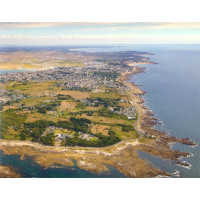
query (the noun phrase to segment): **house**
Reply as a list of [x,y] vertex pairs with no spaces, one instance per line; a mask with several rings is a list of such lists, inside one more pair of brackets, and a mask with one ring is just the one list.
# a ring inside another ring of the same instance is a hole
[[65,140],[66,139],[66,135],[62,134],[58,134],[57,136],[59,140]]

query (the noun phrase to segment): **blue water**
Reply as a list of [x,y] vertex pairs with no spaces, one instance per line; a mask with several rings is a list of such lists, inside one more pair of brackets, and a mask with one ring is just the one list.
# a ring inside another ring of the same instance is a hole
[[[164,46],[157,46],[149,51],[155,54],[150,59],[159,64],[146,66],[147,69],[145,73],[132,77],[132,81],[142,85],[141,88],[148,92],[145,96],[146,104],[155,114],[156,117],[163,121],[164,126],[157,126],[158,129],[166,131],[171,135],[181,138],[185,137],[189,137],[192,141],[196,142],[198,146],[194,148],[185,145],[177,144],[172,147],[174,149],[178,149],[195,154],[191,157],[182,159],[185,160],[192,164],[191,170],[169,165],[161,166],[158,161],[155,165],[162,169],[166,170],[170,172],[177,167],[177,168],[181,173],[181,177],[200,177],[200,150],[199,146],[200,142],[200,79],[200,45],[185,45],[179,46],[175,45],[168,46],[162,45]],[[154,158],[149,159],[154,163]]]
[[103,172],[99,174],[90,172],[82,169],[78,168],[75,161],[72,162],[74,162],[74,166],[72,167],[68,167],[61,165],[56,164],[52,167],[48,168],[45,168],[37,164],[32,158],[32,157],[25,158],[24,160],[21,160],[19,155],[4,155],[0,150],[0,165],[2,164],[6,166],[10,166],[14,168],[15,171],[19,173],[22,177],[27,178],[79,178],[125,178],[126,176],[122,174],[117,170],[113,167],[108,165],[109,172]]
[[[141,88],[147,92],[144,97],[146,101],[146,105],[154,112],[155,116],[165,123],[163,126],[157,125],[158,129],[168,132],[171,136],[175,136],[179,138],[188,137],[193,141],[197,143],[198,147],[190,147],[185,145],[177,144],[173,145],[172,148],[192,153],[192,157],[182,159],[192,164],[191,169],[186,169],[173,164],[171,161],[163,159],[140,152],[140,157],[147,159],[160,169],[171,173],[175,170],[179,170],[181,177],[200,177],[200,100],[200,45],[130,45],[126,46],[124,45],[117,47],[102,48],[96,47],[88,48],[79,48],[78,50],[94,52],[97,51],[128,51],[132,50],[137,51],[145,51],[153,53],[154,55],[150,56],[151,60],[159,64],[151,65],[144,65],[146,68],[146,73],[139,74],[132,77],[131,80],[141,85]],[[119,174],[115,170],[115,174]]]
[[4,74],[18,72],[24,72],[26,70],[0,70],[0,74]]
[[131,81],[135,82],[140,85],[143,90],[148,91],[144,97],[146,101],[146,105],[153,111],[156,117],[163,121],[164,125],[156,125],[158,129],[168,132],[171,136],[175,136],[180,138],[189,137],[192,141],[196,142],[198,146],[193,148],[185,145],[175,144],[171,148],[192,153],[193,157],[184,158],[183,160],[188,162],[193,165],[190,170],[171,163],[171,161],[163,159],[140,152],[140,156],[151,161],[154,165],[162,170],[167,171],[171,173],[175,170],[180,170],[180,177],[200,177],[200,101],[200,45],[132,45],[103,49],[97,48],[83,49],[85,48],[78,49],[81,50],[93,52],[98,51],[121,51],[134,50],[152,52],[154,55],[150,56],[151,60],[157,63],[156,65],[144,65],[146,68],[146,73],[136,75],[131,78]]

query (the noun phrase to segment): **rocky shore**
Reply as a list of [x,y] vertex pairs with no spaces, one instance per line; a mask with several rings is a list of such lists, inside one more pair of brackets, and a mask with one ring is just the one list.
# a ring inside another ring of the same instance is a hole
[[70,147],[60,147],[44,146],[40,144],[26,141],[18,141],[0,140],[0,148],[4,154],[11,155],[15,154],[20,155],[20,159],[26,159],[27,156],[31,156],[35,162],[44,167],[49,168],[57,164],[68,166],[74,166],[73,159],[76,163],[79,168],[97,173],[105,172],[109,173],[108,165],[114,166],[117,170],[127,176],[127,177],[142,178],[162,176],[169,176],[171,175],[153,167],[148,164],[145,160],[138,157],[137,148],[141,143],[137,140],[123,141],[113,146],[102,148],[92,148]]
[[9,166],[6,166],[0,165],[0,178],[19,178],[22,176],[14,170],[14,169]]
[[[178,151],[174,151],[171,149],[169,144],[173,142],[174,143],[176,142],[191,146],[195,146],[197,145],[188,138],[186,138],[180,139],[175,137],[171,137],[164,132],[156,130],[154,127],[158,123],[158,119],[154,118],[154,115],[152,111],[148,110],[148,108],[144,105],[145,101],[144,102],[143,96],[146,92],[142,90],[136,85],[134,83],[128,82],[130,80],[130,76],[136,74],[145,72],[145,68],[143,67],[134,67],[132,73],[123,74],[121,78],[121,82],[122,81],[128,85],[131,89],[131,93],[130,95],[138,113],[138,119],[135,125],[136,130],[140,131],[141,137],[141,144],[136,147],[137,149],[145,152],[150,154],[160,156],[160,157],[170,159],[174,161],[179,165],[183,166],[190,165],[188,164],[187,164],[183,161],[177,160],[181,157],[186,157],[190,155],[189,153],[185,152]],[[142,138],[146,132],[148,135],[152,135],[155,136],[155,140]]]
[[[97,173],[105,171],[110,172],[106,165],[112,165],[120,172],[129,177],[169,177],[169,174],[158,169],[146,162],[146,160],[142,159],[138,156],[138,150],[154,155],[169,159],[180,165],[187,167],[187,163],[183,162],[178,158],[189,156],[190,154],[186,152],[174,151],[170,148],[170,143],[177,142],[188,145],[194,146],[197,145],[188,138],[179,139],[175,137],[171,137],[164,132],[159,131],[153,128],[158,123],[158,119],[154,118],[153,114],[144,104],[145,102],[143,98],[145,92],[140,89],[139,86],[129,81],[131,75],[145,72],[145,67],[134,67],[132,72],[122,74],[118,80],[130,87],[130,103],[136,107],[138,117],[135,123],[135,128],[140,135],[140,138],[132,140],[123,141],[111,146],[102,148],[70,147],[56,147],[44,146],[40,144],[26,141],[18,141],[0,140],[0,149],[5,154],[10,155],[15,154],[20,155],[20,159],[26,159],[27,156],[32,156],[35,162],[46,168],[49,168],[57,164],[68,166],[73,166],[72,158],[74,160],[79,168]],[[145,133],[155,137],[151,138],[145,137]],[[10,177],[16,177],[10,170]]]

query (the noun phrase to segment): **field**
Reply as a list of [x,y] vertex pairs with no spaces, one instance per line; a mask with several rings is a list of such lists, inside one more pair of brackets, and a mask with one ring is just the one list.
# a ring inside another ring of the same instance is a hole
[[90,93],[88,92],[75,91],[67,90],[61,90],[63,91],[59,90],[55,92],[57,93],[56,94],[66,95],[70,95],[72,98],[77,99],[85,99],[90,97]]
[[40,83],[30,82],[27,84],[26,82],[25,84],[20,82],[13,82],[6,85],[4,85],[3,88],[9,90],[18,91],[21,93],[25,93],[32,96],[38,96],[36,97],[45,96],[49,96],[61,94],[62,95],[69,95],[73,98],[78,99],[85,99],[91,96],[89,92],[74,91],[68,90],[60,90],[62,89],[61,87],[57,87],[55,86],[55,82],[48,82]]
[[64,100],[60,103],[62,104],[58,107],[58,111],[67,111],[72,112],[76,106],[77,105],[76,102],[71,102]]
[[95,134],[97,133],[101,133],[100,132],[105,135],[108,135],[108,132],[110,128],[110,126],[99,124],[93,124],[91,128],[91,132]]
[[27,122],[34,122],[38,120],[47,120],[51,121],[56,122],[58,121],[58,117],[57,117],[53,115],[44,114],[38,113],[36,110],[35,112],[31,112],[33,113],[27,115],[26,123]]
[[16,82],[12,82],[7,85],[3,86],[3,88],[8,90],[19,91],[21,93],[26,93],[32,96],[36,96],[47,95],[45,96],[52,94],[57,91],[59,91],[59,87],[58,89],[55,85],[54,87],[55,82],[46,82],[42,83],[30,82],[26,83]]
[[36,52],[31,52],[31,53],[23,51],[15,51],[17,52],[1,53],[0,54],[1,59],[0,62],[0,67],[3,71],[3,69],[7,70],[22,69],[31,70],[44,69],[48,67],[55,67],[53,66],[62,67],[69,66],[80,67],[84,67],[85,65],[81,62],[80,61],[81,56],[74,55],[73,53],[69,54],[66,54],[62,52],[51,52],[46,51]]
[[81,62],[76,61],[78,60],[72,60],[69,59],[65,60],[60,60],[52,61],[52,65],[61,66],[59,67],[64,66],[79,67],[84,67],[85,65]]
[[[112,112],[108,109],[114,106],[118,106],[126,108],[131,106],[129,102],[119,101],[122,99],[129,99],[125,96],[122,96],[113,90],[111,89],[107,92],[101,89],[90,92],[86,92],[69,90],[62,90],[62,87],[57,87],[54,82],[45,82],[41,83],[31,82],[27,82],[23,83],[19,82],[11,82],[2,86],[5,89],[12,91],[18,92],[21,94],[27,94],[20,100],[10,102],[10,105],[4,105],[1,112],[2,126],[2,138],[11,140],[15,139],[38,141],[43,144],[56,145],[63,145],[65,142],[58,139],[58,137],[54,143],[54,137],[59,134],[72,135],[73,139],[68,139],[66,145],[76,145],[80,142],[79,146],[106,146],[117,142],[123,140],[138,138],[138,135],[134,128],[134,120],[127,119],[127,117]],[[46,133],[45,130],[49,127],[54,127],[52,133]],[[90,102],[90,105],[80,102],[85,99]],[[87,139],[79,139],[79,137],[84,137]]]
[[120,95],[116,94],[118,93],[114,93],[108,92],[110,93],[106,92],[108,93],[93,93],[91,96],[94,98],[99,98],[97,97],[101,98],[116,99],[120,98]]

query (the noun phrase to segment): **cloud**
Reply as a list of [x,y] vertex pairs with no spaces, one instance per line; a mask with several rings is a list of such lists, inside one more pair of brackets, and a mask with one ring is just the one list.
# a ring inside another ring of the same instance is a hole
[[148,29],[187,29],[196,28],[200,28],[200,23],[192,22],[167,22],[165,23],[150,23],[149,25],[147,24],[146,26],[142,27],[143,30]]
[[187,35],[181,35],[177,36],[169,35],[163,35],[159,36],[153,35],[133,34],[123,35],[115,35],[109,34],[111,35],[71,35],[49,36],[22,36],[24,35],[18,36],[10,36],[4,35],[0,36],[0,44],[3,45],[57,45],[78,44],[157,44],[155,43],[162,44],[170,44],[168,43],[175,44],[200,43],[200,35],[193,36]]
[[107,25],[111,25],[124,24],[126,23],[109,22],[9,22],[11,23],[4,22],[0,22],[0,30],[15,29],[33,28],[39,28],[52,27],[69,26],[69,25],[74,26],[89,26],[100,25],[98,26]]
[[[134,22],[136,23],[126,22],[128,23],[110,24],[109,24],[110,26],[103,27],[103,30],[105,31],[109,31],[128,30],[155,30],[172,29],[200,29],[200,23],[196,22],[166,22],[162,23],[158,22],[150,23],[144,23]],[[87,26],[84,30],[84,28],[81,30],[88,31],[102,30],[102,26],[97,26],[99,27],[87,28]],[[105,23],[104,25],[106,25]]]
[[65,26],[66,25],[70,23],[62,23],[46,22],[42,23],[44,22],[18,22],[5,23],[1,22],[0,25],[0,30],[14,29],[29,28],[34,28],[49,27],[61,26]]
[[82,32],[91,33],[94,31],[98,32],[99,31],[104,32],[104,34],[110,32],[114,34],[121,31],[128,31],[132,33],[135,31],[162,30],[167,30],[172,29],[176,30],[191,29],[200,29],[200,23],[196,22],[167,22],[163,23],[159,22],[152,22],[148,23],[142,22],[143,23],[137,22],[85,22],[20,22],[16,23],[0,23],[0,29],[3,34],[3,30],[8,30],[12,31],[14,28],[16,32],[21,29],[29,29],[29,30],[31,34],[31,29],[37,28],[58,27],[65,27],[70,26],[70,31]]

